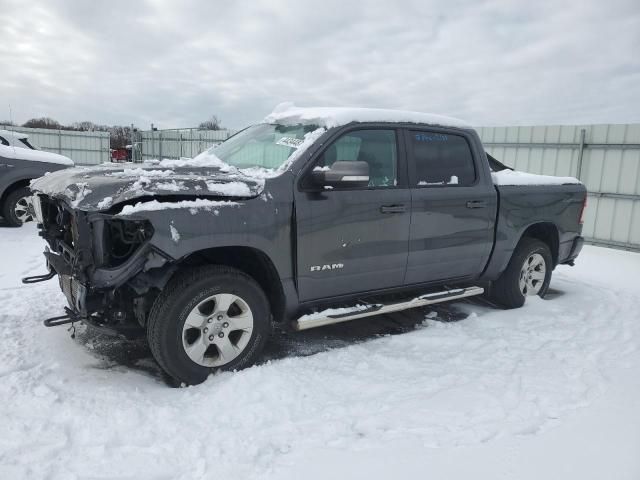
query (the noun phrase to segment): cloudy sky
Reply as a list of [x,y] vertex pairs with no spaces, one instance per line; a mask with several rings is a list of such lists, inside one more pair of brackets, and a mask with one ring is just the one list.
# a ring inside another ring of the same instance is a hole
[[457,116],[477,125],[556,123],[607,123],[640,122],[640,0],[523,1],[471,0],[385,2],[321,1],[140,1],[0,0],[0,121],[9,117],[9,104],[15,121],[21,123],[34,116],[50,116],[65,124],[86,119],[99,123],[148,125],[152,122],[162,128],[193,126],[215,113],[226,126],[236,128],[261,119],[280,101],[294,101],[297,105],[366,106],[417,110]]

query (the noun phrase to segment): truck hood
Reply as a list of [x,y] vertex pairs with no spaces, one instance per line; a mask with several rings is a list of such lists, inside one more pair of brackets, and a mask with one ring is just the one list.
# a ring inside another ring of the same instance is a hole
[[180,199],[208,198],[223,199],[227,198],[242,199],[255,197],[261,194],[264,188],[264,179],[251,177],[236,171],[226,171],[213,167],[163,168],[159,166],[144,164],[133,166],[114,166],[105,164],[95,167],[77,167],[53,172],[31,182],[32,191],[45,194],[65,201],[74,208],[89,211],[107,210],[117,204],[140,198],[171,196]]

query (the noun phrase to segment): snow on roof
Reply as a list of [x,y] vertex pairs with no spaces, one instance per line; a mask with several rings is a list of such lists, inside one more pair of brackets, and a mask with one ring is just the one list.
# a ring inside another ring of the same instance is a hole
[[74,162],[69,158],[52,152],[48,152],[40,150],[33,150],[25,147],[15,146],[8,146],[0,145],[0,156],[20,160],[25,160],[37,162],[56,164],[69,166],[73,166]]
[[463,128],[472,128],[465,122],[455,118],[432,114],[409,111],[367,108],[325,107],[312,107],[308,108],[296,107],[292,102],[280,103],[266,118],[263,122],[289,125],[302,124],[316,125],[331,128],[354,122],[375,122],[412,123]]
[[573,177],[561,177],[535,174],[510,170],[507,169],[491,173],[494,185],[512,186],[531,185],[553,185],[576,184],[582,184],[579,180]]
[[28,138],[28,134],[22,133],[23,132],[4,130],[6,129],[0,129],[0,135],[5,136],[12,136],[19,139],[23,139]]

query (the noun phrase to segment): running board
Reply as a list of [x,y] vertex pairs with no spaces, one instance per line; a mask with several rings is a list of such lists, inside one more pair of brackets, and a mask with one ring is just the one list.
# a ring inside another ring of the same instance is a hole
[[404,310],[473,296],[480,295],[485,291],[482,287],[473,286],[473,287],[454,289],[426,294],[407,301],[389,304],[376,304],[364,305],[346,313],[338,313],[323,315],[322,312],[305,315],[293,322],[293,328],[299,331],[322,326],[343,322],[375,315],[390,313]]

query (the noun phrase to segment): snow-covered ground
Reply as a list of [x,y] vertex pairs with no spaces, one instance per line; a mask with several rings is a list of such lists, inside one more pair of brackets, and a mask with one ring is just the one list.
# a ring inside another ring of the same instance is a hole
[[81,330],[73,341],[64,327],[44,329],[41,319],[60,313],[64,301],[55,281],[29,286],[20,285],[20,276],[44,272],[41,243],[32,224],[20,229],[0,229],[0,479],[130,478],[134,479],[265,478],[309,479],[346,478],[618,479],[640,479],[640,254],[587,246],[575,268],[562,267],[555,271],[548,300],[530,299],[522,310],[500,311],[476,300],[384,318],[366,319],[273,339],[264,364],[240,372],[215,375],[201,386],[185,389],[167,389],[144,344],[124,344]]

